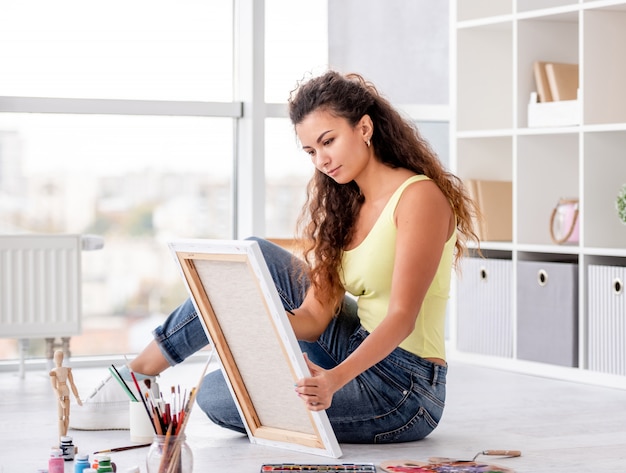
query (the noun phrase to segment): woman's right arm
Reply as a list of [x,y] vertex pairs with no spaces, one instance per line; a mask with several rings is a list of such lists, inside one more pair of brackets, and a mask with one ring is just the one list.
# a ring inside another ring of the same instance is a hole
[[332,307],[323,305],[315,296],[315,289],[312,285],[308,291],[303,302],[300,307],[292,311],[294,315],[289,315],[289,320],[298,340],[310,342],[316,341],[326,328],[334,316],[334,311]]

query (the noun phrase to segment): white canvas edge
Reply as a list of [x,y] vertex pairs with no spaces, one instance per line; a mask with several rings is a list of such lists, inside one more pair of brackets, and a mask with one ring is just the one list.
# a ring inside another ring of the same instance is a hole
[[[310,376],[310,372],[281,302],[257,241],[251,240],[184,239],[183,239],[168,241],[168,246],[183,278],[184,283],[197,311],[201,313],[194,298],[177,255],[178,252],[192,252],[196,253],[246,255],[254,273],[257,277],[265,299],[278,329],[289,357],[289,362],[298,377]],[[310,411],[311,417],[318,431],[325,449],[321,449],[310,447],[295,443],[283,442],[256,437],[252,434],[220,357],[216,352],[219,365],[244,424],[249,440],[256,444],[281,448],[307,453],[337,458],[341,457],[342,452],[329,420],[325,411]],[[208,339],[212,345],[214,343],[202,317],[199,317]]]

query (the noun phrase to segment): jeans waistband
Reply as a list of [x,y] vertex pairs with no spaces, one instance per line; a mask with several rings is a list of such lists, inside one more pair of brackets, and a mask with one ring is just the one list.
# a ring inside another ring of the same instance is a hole
[[[413,372],[430,380],[431,385],[446,383],[447,366],[441,365],[425,359],[400,347],[396,347],[383,361],[387,361],[404,369]],[[357,330],[354,335],[360,339],[359,344],[369,335],[369,332],[361,326]]]

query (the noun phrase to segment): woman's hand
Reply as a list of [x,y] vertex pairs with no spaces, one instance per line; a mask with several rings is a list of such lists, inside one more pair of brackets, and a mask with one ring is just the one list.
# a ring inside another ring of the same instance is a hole
[[326,370],[318,366],[309,360],[308,356],[304,352],[304,357],[311,373],[311,377],[301,378],[296,384],[295,390],[300,398],[305,402],[306,406],[309,410],[316,411],[327,409],[331,405],[333,395],[336,390],[331,371]]

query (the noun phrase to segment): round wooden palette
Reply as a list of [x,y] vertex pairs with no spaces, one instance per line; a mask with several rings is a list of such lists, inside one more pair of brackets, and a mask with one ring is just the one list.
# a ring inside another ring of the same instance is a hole
[[383,470],[389,473],[516,473],[512,469],[497,465],[480,462],[470,461],[462,461],[454,460],[431,462],[423,462],[408,460],[393,460],[383,462],[379,465]]

